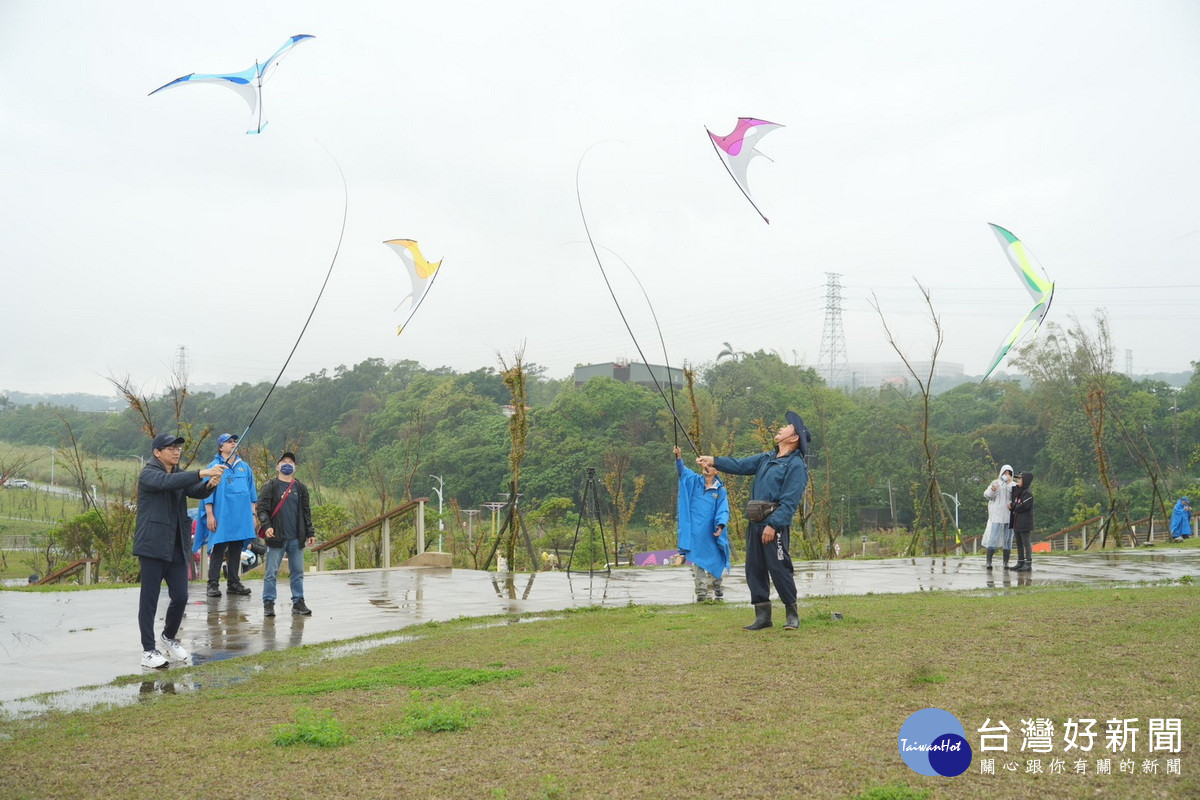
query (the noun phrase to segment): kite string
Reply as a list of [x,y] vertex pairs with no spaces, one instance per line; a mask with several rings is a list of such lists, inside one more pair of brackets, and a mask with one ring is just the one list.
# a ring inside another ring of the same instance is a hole
[[322,297],[331,275],[343,242],[348,213],[348,188],[344,172],[340,164],[330,151],[320,141],[316,140],[333,161],[338,170],[342,182],[344,203],[343,214],[339,236],[332,259],[315,301],[288,356],[263,400],[232,451],[229,460],[235,453],[268,401],[295,353],[302,339]]
[[[639,287],[648,306],[656,327],[663,353],[667,374],[668,387],[670,391],[670,406],[673,410],[677,406],[674,392],[674,386],[667,348],[658,318],[647,291],[634,270],[617,252],[604,245],[597,245],[618,259],[624,265]],[[676,423],[672,426],[674,445],[678,447],[678,431],[681,425],[676,417]]]
[[[586,235],[590,246],[603,278],[624,325],[643,363],[649,367],[649,363],[628,321],[610,281],[587,222],[581,195],[580,177],[583,160],[594,145],[590,145],[581,157],[577,165],[576,182],[577,201]],[[679,428],[697,456],[702,455],[688,434],[676,411],[656,377],[652,369],[648,369],[651,379],[667,406]]]

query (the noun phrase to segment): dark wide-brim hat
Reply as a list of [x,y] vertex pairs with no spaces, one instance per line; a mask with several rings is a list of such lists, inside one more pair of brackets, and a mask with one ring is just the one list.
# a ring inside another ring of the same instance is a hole
[[792,425],[798,437],[798,448],[802,456],[807,455],[808,449],[811,442],[811,434],[800,415],[793,411],[786,411],[785,416],[786,422]]

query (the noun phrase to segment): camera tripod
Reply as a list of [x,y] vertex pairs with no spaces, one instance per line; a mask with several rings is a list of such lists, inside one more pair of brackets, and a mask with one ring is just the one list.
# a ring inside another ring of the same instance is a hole
[[[604,556],[604,572],[611,574],[611,568],[607,558],[607,547],[600,508],[598,491],[595,479],[595,468],[589,467],[586,471],[586,478],[581,498],[579,515],[566,570],[570,574],[581,527],[585,518],[589,512],[588,499],[590,494],[592,502],[591,510],[594,515],[599,526],[602,549]],[[594,543],[590,535],[592,529],[589,523],[589,574],[600,571],[594,568]]]

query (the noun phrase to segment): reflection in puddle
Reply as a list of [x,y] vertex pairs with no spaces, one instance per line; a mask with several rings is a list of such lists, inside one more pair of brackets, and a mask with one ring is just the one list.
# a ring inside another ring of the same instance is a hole
[[[147,673],[141,682],[78,689],[0,703],[0,718],[8,720],[28,719],[52,712],[75,712],[125,706],[152,700],[158,696],[193,692],[208,688],[224,688],[242,683],[265,669],[260,665],[251,665],[236,674],[225,672],[216,675],[187,673],[175,678],[170,677],[170,668],[161,672]],[[324,661],[351,656],[358,656],[383,646],[417,641],[425,637],[411,634],[398,634],[393,636],[341,643],[320,649],[313,661]],[[564,619],[563,615],[508,618],[470,626],[472,630],[516,624]],[[235,654],[227,653],[221,657],[193,655],[196,665],[218,661]],[[303,628],[303,617],[297,617],[292,627],[296,641],[288,646],[299,646],[299,634]]]

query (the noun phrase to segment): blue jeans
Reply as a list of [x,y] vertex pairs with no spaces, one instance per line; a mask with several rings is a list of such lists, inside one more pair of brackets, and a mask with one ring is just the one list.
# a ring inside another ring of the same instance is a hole
[[304,595],[303,585],[304,559],[303,549],[298,539],[286,539],[283,547],[269,547],[266,557],[263,596],[264,604],[276,601],[276,590],[277,576],[285,554],[287,555],[290,575],[290,586],[293,603],[303,599]]

